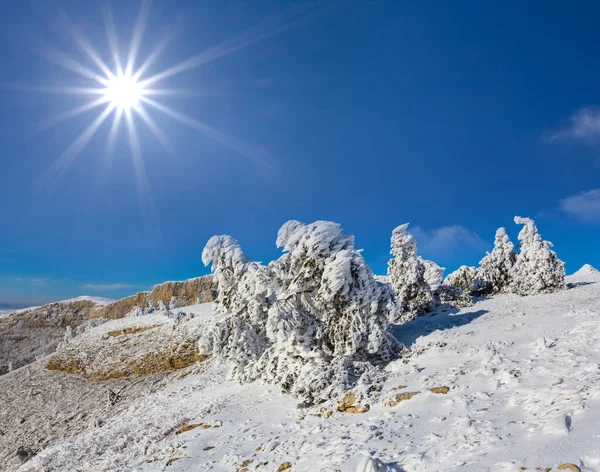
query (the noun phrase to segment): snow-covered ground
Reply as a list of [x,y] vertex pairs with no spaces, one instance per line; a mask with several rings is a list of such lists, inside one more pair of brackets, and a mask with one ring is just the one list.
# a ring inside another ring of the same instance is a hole
[[[210,358],[189,375],[172,377],[140,396],[129,398],[125,408],[103,411],[103,421],[92,421],[86,429],[66,439],[58,440],[17,469],[24,471],[130,471],[201,471],[353,471],[369,457],[375,458],[380,471],[491,471],[558,470],[559,465],[570,462],[584,471],[600,471],[600,274],[587,267],[567,279],[570,289],[550,295],[528,296],[502,295],[479,302],[469,308],[436,313],[395,328],[395,335],[413,350],[410,356],[389,364],[381,400],[364,413],[354,414],[337,411],[334,404],[323,405],[325,409],[298,410],[294,398],[269,385],[241,385],[226,380],[226,366]],[[173,320],[160,312],[143,317],[115,320],[97,327],[72,340],[90,346],[104,338],[107,332],[131,326],[160,324],[164,331]],[[197,314],[186,329],[201,332],[213,321],[209,304],[179,309]],[[0,378],[0,392],[10,379],[43,365],[44,359],[30,367],[25,367]],[[447,387],[447,393],[434,393],[428,389]],[[407,400],[400,394],[419,392]],[[175,434],[186,423],[189,430]],[[12,433],[4,430],[4,441]]]

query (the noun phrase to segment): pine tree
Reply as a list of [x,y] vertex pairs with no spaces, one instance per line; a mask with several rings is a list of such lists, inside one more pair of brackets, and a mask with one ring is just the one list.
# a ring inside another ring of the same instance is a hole
[[251,261],[243,252],[237,241],[233,237],[225,236],[213,236],[208,242],[202,254],[203,263],[207,265],[212,262],[212,270],[218,293],[213,303],[213,310],[223,315],[210,332],[198,342],[201,353],[214,355],[231,363],[230,377],[242,381],[254,381],[250,366],[265,352],[269,345],[266,334],[267,313],[273,299],[270,286],[272,280],[267,267]]
[[[400,309],[398,318],[393,321],[402,323],[410,320],[421,314],[431,311],[434,307],[434,301],[432,291],[426,280],[426,266],[417,256],[417,246],[415,238],[407,231],[409,224],[403,224],[394,229],[391,240],[391,253],[394,257],[388,262],[388,273],[391,285],[398,298],[398,302]],[[429,275],[432,276],[433,266],[429,266]]]
[[506,233],[506,229],[502,227],[497,230],[495,237],[494,247],[492,251],[487,253],[485,257],[480,262],[480,266],[477,271],[476,275],[476,279],[481,280],[486,283],[486,288],[492,293],[499,293],[507,291],[510,284],[510,272],[516,261],[516,255],[513,244]]
[[424,260],[419,256],[419,261],[423,265],[425,269],[424,276],[426,282],[429,286],[431,291],[435,291],[442,285],[445,269],[434,262],[428,260]]
[[394,317],[396,307],[392,291],[387,284],[376,281],[360,252],[354,249],[354,237],[342,232],[338,224],[322,221],[307,225],[292,220],[281,227],[276,244],[287,252],[267,267],[250,262],[243,254],[236,241],[227,236],[213,237],[202,254],[205,264],[212,262],[217,291],[216,308],[227,314],[217,324],[208,340],[200,343],[201,353],[210,352],[231,362],[231,377],[244,382],[260,379],[280,385],[283,390],[296,394],[304,406],[315,404],[335,397],[358,385],[366,385],[382,374],[375,365],[391,358],[400,348],[388,330],[388,320]]
[[477,278],[477,268],[475,267],[463,265],[458,269],[447,276],[443,283],[447,286],[455,287],[466,293],[471,293],[475,286]]
[[516,261],[510,272],[511,283],[509,288],[511,292],[521,295],[526,295],[544,293],[551,293],[565,288],[564,278],[565,274],[564,264],[551,249],[552,243],[543,241],[533,220],[516,216],[514,220],[516,224],[524,225],[519,234],[520,248]]

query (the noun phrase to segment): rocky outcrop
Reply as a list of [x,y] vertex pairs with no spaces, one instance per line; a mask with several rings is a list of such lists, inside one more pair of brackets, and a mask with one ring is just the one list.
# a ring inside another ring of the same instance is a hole
[[213,301],[216,289],[211,275],[199,277],[180,282],[167,282],[155,286],[151,292],[141,292],[134,295],[95,309],[91,311],[90,317],[103,317],[113,319],[122,318],[129,313],[136,307],[145,308],[158,304],[162,302],[168,305],[174,297],[179,307],[187,306],[199,303],[204,303]]
[[37,357],[52,353],[63,339],[67,327],[75,328],[89,322],[89,314],[93,307],[97,306],[97,301],[82,299],[54,303],[30,310],[22,311],[0,319],[0,376],[34,361]]

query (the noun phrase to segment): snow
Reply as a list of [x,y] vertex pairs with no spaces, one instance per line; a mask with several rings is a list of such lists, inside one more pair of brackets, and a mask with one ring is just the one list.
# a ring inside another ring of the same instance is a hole
[[[334,403],[322,405],[334,414],[323,414],[319,408],[296,409],[296,400],[274,385],[242,384],[226,380],[227,367],[214,358],[202,363],[203,370],[183,378],[173,376],[152,388],[140,387],[123,407],[102,411],[103,424],[95,423],[68,438],[56,438],[49,446],[20,467],[6,470],[33,471],[46,470],[149,471],[186,471],[276,470],[285,462],[291,463],[290,471],[330,471],[353,472],[358,470],[421,471],[514,471],[550,468],[569,462],[588,472],[600,471],[600,303],[600,273],[586,269],[566,278],[569,290],[523,297],[511,294],[497,295],[464,309],[439,310],[393,329],[396,337],[412,349],[410,355],[388,364],[381,399],[363,414],[336,412]],[[173,322],[163,311],[144,316],[110,321],[76,337],[74,342],[94,344],[108,331],[133,326]],[[67,375],[59,372],[36,377],[40,362],[0,377],[0,389],[23,388],[23,398],[31,396],[31,382],[56,382]],[[197,314],[185,324],[202,332],[220,315],[213,314],[209,304],[176,309]],[[48,403],[41,419],[64,414],[64,404]],[[390,408],[385,403],[404,391],[421,393]],[[75,382],[61,393],[77,402],[82,395]],[[185,422],[206,424],[178,435],[174,432]],[[1,425],[0,448],[15,433]],[[429,388],[449,387],[447,394],[429,392]],[[88,384],[107,388],[111,382]],[[19,376],[30,379],[20,387]]]
[[97,304],[106,305],[114,302],[116,300],[112,299],[103,297],[85,296],[79,296],[79,297],[63,300],[56,302],[52,303],[65,303],[81,301],[91,301]]
[[593,276],[597,276],[600,272],[590,264],[584,264],[580,269],[573,274],[572,273],[572,277],[578,277]]

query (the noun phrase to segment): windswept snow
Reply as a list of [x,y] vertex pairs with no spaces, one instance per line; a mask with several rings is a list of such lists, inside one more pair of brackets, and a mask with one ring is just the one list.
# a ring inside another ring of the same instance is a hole
[[[279,470],[289,462],[290,471],[330,471],[353,472],[371,460],[372,470],[406,471],[484,471],[557,470],[558,464],[573,463],[583,471],[600,471],[600,313],[600,273],[590,273],[566,278],[571,288],[557,293],[523,297],[511,294],[499,295],[462,310],[440,311],[395,328],[395,336],[411,348],[411,355],[387,365],[388,379],[382,386],[383,397],[364,414],[337,412],[334,403],[300,411],[293,396],[282,394],[276,386],[226,381],[226,367],[212,359],[201,364],[204,371],[158,383],[154,391],[132,391],[123,407],[102,410],[102,422],[91,421],[87,428],[69,438],[57,440],[17,469],[23,471],[60,470],[133,471],[190,471]],[[47,390],[65,374],[36,376],[37,362],[0,378],[0,390],[21,388],[16,376],[31,377],[22,386],[24,398]],[[82,334],[78,342],[94,345],[108,331],[134,325],[168,322],[164,312],[145,316],[111,321]],[[183,308],[199,315],[190,321],[201,331],[213,322],[211,311],[204,305]],[[65,403],[49,403],[42,416],[28,414],[21,428],[35,427],[35,422],[52,417],[53,409],[66,409]],[[63,389],[61,395],[76,403],[86,389],[83,382],[79,389]],[[16,434],[1,424],[0,449]],[[90,384],[108,389],[112,381]],[[409,399],[398,395],[409,392],[420,392]],[[10,416],[24,415],[23,411],[11,410]],[[189,431],[175,434],[184,423]],[[390,400],[398,404],[385,407]],[[36,444],[21,444],[35,449]]]

